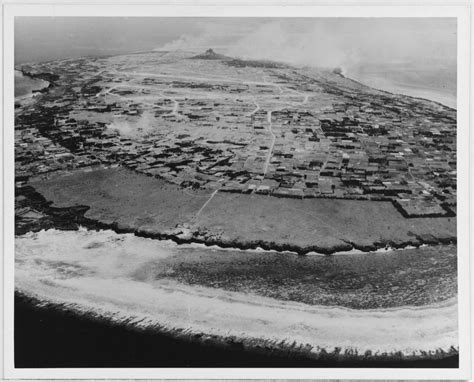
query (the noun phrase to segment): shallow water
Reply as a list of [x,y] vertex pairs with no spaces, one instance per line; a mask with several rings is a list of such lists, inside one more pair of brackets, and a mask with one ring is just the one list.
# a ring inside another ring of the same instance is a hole
[[455,63],[434,62],[426,63],[413,63],[399,62],[401,63],[373,64],[368,64],[353,66],[344,71],[345,75],[366,85],[393,93],[400,94],[427,99],[441,103],[452,108],[457,108],[456,95],[457,84],[456,81],[456,73],[457,69]]
[[33,94],[33,90],[39,90],[44,88],[48,86],[49,82],[39,79],[32,78],[24,75],[19,71],[15,70],[15,89],[14,93],[15,97],[21,97]]
[[[330,349],[337,346],[348,349],[411,353],[425,350],[446,349],[457,345],[457,300],[448,294],[441,301],[429,300],[418,306],[410,305],[378,308],[352,309],[334,300],[328,305],[301,303],[296,293],[310,294],[315,292],[305,288],[311,285],[318,285],[318,280],[307,278],[314,274],[325,282],[341,280],[355,280],[361,275],[368,277],[374,270],[368,262],[360,261],[362,255],[337,256],[329,258],[316,256],[300,257],[295,255],[253,251],[222,251],[190,246],[183,248],[172,242],[141,238],[130,234],[118,234],[112,231],[81,231],[59,231],[53,230],[30,233],[16,238],[16,253],[15,286],[18,291],[41,300],[71,306],[80,311],[92,311],[118,322],[126,321],[138,327],[145,327],[158,324],[167,329],[184,329],[192,333],[205,333],[223,337],[230,336],[292,342]],[[452,253],[438,254],[434,252],[424,257],[429,267],[407,264],[404,273],[412,268],[427,280],[437,280],[437,274],[432,275],[430,269],[444,270],[443,258],[452,258]],[[370,283],[382,282],[388,271],[401,270],[397,260],[387,261],[389,254],[373,254],[379,261],[377,268],[382,268],[380,261],[386,259],[387,267],[385,273]],[[281,288],[280,281],[296,279],[300,284]],[[272,289],[272,285],[279,285],[279,294],[272,296],[265,293],[265,289]],[[355,285],[356,292],[366,295],[368,290]],[[333,291],[327,289],[326,294],[337,294],[340,288],[336,285]],[[398,259],[401,251],[394,251],[392,255]],[[293,288],[288,296],[284,294],[289,287]],[[377,293],[377,287],[368,294]],[[425,283],[421,287],[430,288]]]

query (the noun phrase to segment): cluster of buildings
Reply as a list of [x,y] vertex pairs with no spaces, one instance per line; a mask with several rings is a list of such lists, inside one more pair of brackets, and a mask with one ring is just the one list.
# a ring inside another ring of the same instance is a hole
[[[132,87],[123,87],[114,75],[95,61],[78,63],[70,60],[46,69],[58,71],[59,77],[52,89],[37,102],[25,105],[17,105],[15,135],[16,179],[21,185],[29,176],[63,170],[89,168],[96,165],[120,165],[145,174],[162,178],[185,187],[217,189],[228,192],[255,193],[278,197],[305,198],[318,197],[375,200],[391,200],[401,213],[408,217],[421,216],[442,216],[456,214],[456,114],[454,110],[415,99],[342,86],[329,81],[307,79],[284,68],[271,68],[268,77],[276,81],[273,85],[252,85],[143,77]],[[147,111],[152,113],[158,127],[146,133],[126,134],[110,128],[110,117],[121,116],[132,126]],[[303,91],[310,97],[307,103],[293,100],[283,107],[280,84],[286,84],[291,91]],[[312,93],[316,99],[326,96],[332,101],[324,106],[311,99]],[[193,91],[209,92],[210,97],[193,97]],[[139,100],[143,96],[154,100],[146,106]],[[107,92],[103,83],[108,81],[116,88]],[[40,66],[36,71],[46,70]]]

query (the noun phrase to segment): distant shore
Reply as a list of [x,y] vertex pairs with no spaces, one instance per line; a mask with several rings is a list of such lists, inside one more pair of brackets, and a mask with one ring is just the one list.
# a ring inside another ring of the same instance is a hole
[[[370,188],[347,192],[325,184],[317,193],[311,183],[292,193],[268,187],[266,194],[250,183],[244,188],[226,182],[238,173],[228,170],[229,157],[216,150],[204,151],[211,160],[210,177],[186,177],[179,164],[202,171],[194,152],[183,148],[196,140],[188,134],[179,135],[175,125],[163,135],[142,142],[147,147],[111,156],[103,152],[80,161],[75,154],[83,152],[86,129],[77,124],[78,142],[70,145],[62,134],[63,124],[57,122],[57,109],[46,107],[62,97],[65,85],[81,91],[70,105],[73,110],[81,109],[82,96],[95,101],[105,88],[113,89],[113,84],[91,87],[82,73],[90,73],[94,82],[97,65],[80,64],[74,72],[58,71],[56,67],[25,68],[27,76],[50,82],[43,95],[29,99],[39,107],[31,113],[17,101],[18,123],[38,130],[39,134],[71,150],[63,156],[39,158],[44,167],[30,166],[28,147],[32,137],[21,134],[16,146],[25,166],[17,172],[15,195],[15,361],[17,367],[164,367],[200,366],[229,367],[297,366],[312,367],[457,367],[459,346],[457,284],[456,209],[452,192],[433,208],[404,209],[392,196],[413,191],[408,187]],[[338,114],[323,127],[337,134],[339,115],[351,104],[360,110],[354,116],[365,120],[364,111],[380,115],[367,117],[368,125],[381,121],[397,133],[431,119],[438,125],[448,125],[446,146],[455,151],[455,111],[433,101],[395,96],[330,71],[288,78],[287,94],[278,83],[271,83],[280,91],[269,109],[292,104],[297,92],[299,104],[323,109],[317,98],[311,104],[307,92],[329,97],[327,108]],[[276,138],[272,130],[272,110],[265,114],[273,140],[270,147],[260,146],[251,149],[271,159]],[[168,135],[179,144],[147,155],[150,142],[161,145]],[[295,185],[304,179],[291,168],[302,160],[289,161],[287,174]],[[403,180],[402,167],[388,163],[384,172]],[[93,152],[104,145],[102,126],[97,123]],[[235,66],[263,67],[261,62],[236,61]],[[292,79],[307,86],[304,94],[288,82]],[[425,156],[436,158],[443,146],[434,146]],[[179,161],[167,159],[165,167],[157,158],[175,158],[171,151],[181,153]],[[110,143],[124,149],[121,138],[112,138]],[[389,151],[402,150],[405,144],[386,146]],[[189,71],[190,59],[181,69],[184,79]],[[378,168],[367,168],[362,173],[377,174]],[[447,185],[456,184],[452,172]],[[318,123],[313,115],[307,126]],[[233,82],[249,79],[238,75]],[[446,154],[446,161],[455,159],[454,155]],[[214,145],[218,138],[209,134]],[[281,184],[278,176],[272,183]],[[308,146],[313,153],[317,146]]]
[[30,97],[34,95],[36,91],[40,91],[49,87],[50,83],[45,80],[32,77],[19,70],[15,70],[15,98],[19,98]]
[[453,109],[457,109],[457,103],[456,96],[447,91],[442,88],[437,88],[426,85],[424,85],[406,82],[405,83],[397,82],[389,77],[375,74],[368,75],[357,73],[357,71],[348,69],[343,72],[345,77],[356,81],[364,85],[396,95],[398,94],[431,101],[438,103]]

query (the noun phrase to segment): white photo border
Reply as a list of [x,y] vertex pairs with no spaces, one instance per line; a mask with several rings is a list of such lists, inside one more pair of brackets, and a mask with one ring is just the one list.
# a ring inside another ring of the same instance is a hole
[[[472,172],[470,168],[470,88],[471,30],[472,16],[469,2],[459,2],[455,5],[428,5],[423,1],[410,5],[380,4],[344,1],[344,5],[306,5],[288,5],[288,1],[280,5],[197,5],[199,1],[188,0],[186,4],[171,5],[167,4],[119,4],[55,3],[39,2],[27,4],[5,3],[2,8],[3,28],[2,32],[3,54],[2,100],[3,110],[3,223],[3,263],[3,378],[8,379],[95,379],[99,378],[118,379],[178,378],[209,379],[241,378],[246,379],[316,379],[471,379],[470,282],[470,227],[469,188]],[[106,368],[20,369],[14,367],[13,315],[14,309],[14,18],[20,16],[66,16],[151,17],[378,17],[453,17],[457,19],[458,58],[457,65],[457,179],[458,200],[457,217],[458,242],[459,362],[459,368],[447,369],[301,368],[266,369],[262,368],[129,368],[114,369]]]

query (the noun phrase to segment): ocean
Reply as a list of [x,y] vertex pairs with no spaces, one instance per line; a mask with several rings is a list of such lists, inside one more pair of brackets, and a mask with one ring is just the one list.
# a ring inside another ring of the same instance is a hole
[[[107,230],[97,231],[81,228],[76,231],[49,230],[17,236],[15,242],[15,362],[17,367],[181,367],[186,366],[245,367],[329,367],[457,367],[457,353],[449,350],[457,341],[456,315],[458,306],[453,298],[440,302],[427,301],[388,308],[370,304],[370,309],[353,309],[333,298],[322,305],[301,301],[289,280],[295,280],[303,296],[307,294],[329,296],[346,295],[353,301],[359,297],[370,300],[380,290],[394,285],[393,275],[414,294],[413,283],[406,278],[433,266],[433,261],[443,261],[448,250],[449,267],[441,266],[440,271],[455,270],[455,248],[426,247],[387,253],[332,256],[299,256],[268,251],[223,249],[196,244],[177,244],[169,240],[156,240]],[[351,275],[335,287],[336,274]],[[354,280],[362,281],[372,289],[353,287]],[[406,268],[407,262],[417,272],[407,271],[401,277],[398,271]],[[394,325],[404,328],[395,333],[385,329]],[[388,288],[391,299],[398,292]],[[426,358],[422,352],[433,350]],[[266,295],[278,291],[278,296]],[[342,348],[341,354],[332,350]],[[348,286],[354,290],[348,294]]]
[[15,98],[29,95],[33,94],[33,90],[39,90],[48,86],[49,84],[48,82],[40,79],[37,79],[26,76],[21,72],[15,69],[15,87],[14,92]]
[[422,98],[438,102],[446,106],[456,109],[457,107],[456,97],[457,87],[457,71],[456,62],[431,61],[429,62],[416,62],[370,63],[359,64],[349,67],[344,70],[344,74],[348,77],[374,88],[398,94],[402,94],[414,97]]
[[[456,95],[457,88],[456,77],[456,63],[432,62],[428,63],[406,62],[400,62],[398,63],[388,63],[382,64],[366,63],[354,65],[344,69],[344,74],[348,77],[374,88],[387,91],[393,93],[400,94],[432,100],[452,108],[457,108]],[[48,86],[48,82],[39,79],[35,79],[25,76],[19,71],[15,70],[15,97],[23,96],[32,94],[33,90],[38,90]]]
[[240,342],[230,343],[226,346],[174,338],[169,335],[150,330],[139,330],[123,325],[118,325],[96,317],[79,316],[69,311],[65,311],[53,306],[38,306],[28,297],[15,292],[15,316],[14,321],[15,329],[15,367],[20,368],[97,367],[216,367],[264,367],[283,368],[287,367],[316,368],[336,367],[341,368],[381,368],[457,368],[459,364],[459,355],[454,355],[440,359],[434,359],[405,361],[389,359],[369,362],[363,360],[341,361],[329,354],[316,360],[283,353],[245,349]]

